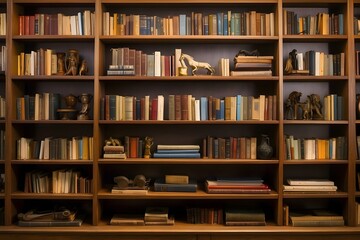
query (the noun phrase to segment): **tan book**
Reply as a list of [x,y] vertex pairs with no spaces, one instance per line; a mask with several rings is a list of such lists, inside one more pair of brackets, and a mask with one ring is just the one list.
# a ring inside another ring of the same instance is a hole
[[189,176],[183,175],[165,175],[165,183],[168,184],[188,184],[189,182]]

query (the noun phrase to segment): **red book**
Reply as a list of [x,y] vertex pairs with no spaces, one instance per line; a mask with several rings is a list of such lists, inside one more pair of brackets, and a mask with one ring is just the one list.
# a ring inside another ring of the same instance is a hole
[[29,17],[29,33],[30,35],[34,35],[35,33],[35,16],[33,15]]
[[181,95],[175,95],[175,120],[181,120]]
[[130,147],[130,158],[135,158],[139,155],[137,154],[138,148],[138,139],[139,141],[138,137],[130,137],[129,141]]
[[30,31],[30,16],[24,16],[24,35],[29,35]]
[[157,98],[153,98],[151,104],[151,120],[157,120],[158,103],[158,99]]

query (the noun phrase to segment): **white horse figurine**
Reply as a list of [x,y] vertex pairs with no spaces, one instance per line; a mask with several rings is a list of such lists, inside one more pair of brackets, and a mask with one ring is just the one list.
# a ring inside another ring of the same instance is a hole
[[185,59],[187,60],[189,65],[191,66],[192,70],[192,75],[195,76],[198,69],[198,68],[202,68],[207,69],[208,73],[208,74],[212,75],[215,73],[215,69],[208,63],[204,62],[198,62],[194,60],[194,58],[187,54],[182,53],[179,59],[183,67],[187,67],[186,66],[184,62],[184,58]]

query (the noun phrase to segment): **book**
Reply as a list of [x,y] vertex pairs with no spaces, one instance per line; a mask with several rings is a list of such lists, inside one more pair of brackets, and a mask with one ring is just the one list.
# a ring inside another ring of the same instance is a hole
[[161,144],[157,146],[157,149],[160,150],[172,150],[170,149],[177,150],[182,150],[189,149],[196,150],[200,150],[200,146],[198,145],[161,145]]
[[183,175],[165,175],[165,183],[168,184],[188,184],[189,182],[189,176]]
[[144,215],[142,214],[114,214],[110,221],[110,225],[123,225],[127,226],[138,225],[145,225]]
[[80,217],[78,217],[72,221],[62,220],[57,220],[39,221],[29,221],[19,220],[18,222],[18,226],[27,227],[66,227],[81,226],[83,222],[84,219]]
[[323,192],[329,192],[333,191],[334,193],[337,189],[337,186],[325,186],[327,185],[321,186],[310,186],[312,185],[302,186],[304,185],[298,186],[284,185],[284,191],[297,192],[318,192],[316,191]]
[[155,180],[154,185],[154,191],[161,192],[196,192],[198,186],[197,185],[196,181],[192,180],[188,181],[190,182],[186,184],[169,184],[164,182],[166,181],[162,178],[159,178]]
[[148,194],[148,189],[120,189],[116,187],[114,187],[111,189],[111,193],[118,194],[122,194],[127,195],[125,194],[134,195],[144,195]]
[[154,158],[200,158],[200,153],[169,153],[155,152],[153,155]]
[[305,186],[312,185],[318,185],[325,186],[323,185],[330,186],[334,186],[334,182],[326,179],[287,179],[288,184],[294,186],[302,186],[307,185]]

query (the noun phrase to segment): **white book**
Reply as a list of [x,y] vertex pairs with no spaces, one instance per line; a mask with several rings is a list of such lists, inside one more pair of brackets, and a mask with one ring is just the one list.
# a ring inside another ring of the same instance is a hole
[[70,31],[71,35],[77,35],[77,28],[76,19],[76,15],[72,15],[71,17],[70,15]]
[[200,121],[200,101],[201,100],[197,99],[195,101],[195,118],[194,116],[195,121]]
[[78,30],[78,35],[84,35],[83,31],[84,27],[83,22],[83,14],[80,12],[78,12],[78,17],[77,15],[78,19],[78,28],[79,32]]
[[303,57],[303,53],[297,53],[296,57],[298,66],[298,70],[304,70],[304,67],[303,62],[304,64],[303,60],[304,62]]
[[157,120],[162,120],[160,121],[164,120],[164,96],[162,95],[158,95],[158,103],[157,101],[158,106],[156,107],[158,107]]
[[337,189],[337,187],[335,186],[310,186],[296,186],[284,185],[284,191],[301,192],[314,192],[320,191],[318,192],[327,191],[325,192],[332,191],[336,191]]
[[149,120],[150,112],[150,96],[148,95],[146,96],[145,97],[145,105],[144,103],[145,107],[145,120]]
[[155,51],[154,54],[155,58],[154,65],[154,76],[161,76],[161,52],[159,51]]
[[287,179],[288,184],[289,184],[292,186],[320,186],[318,185],[322,186],[326,185],[327,186],[333,186],[335,185],[334,182],[327,179]]
[[179,67],[181,67],[182,66],[180,60],[180,58],[182,51],[181,49],[175,49],[175,72],[176,76],[179,76]]

